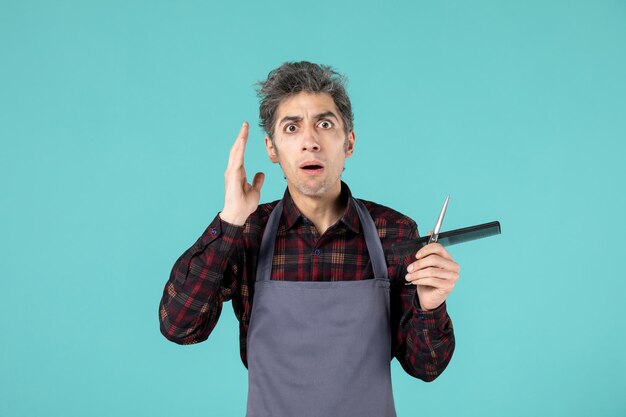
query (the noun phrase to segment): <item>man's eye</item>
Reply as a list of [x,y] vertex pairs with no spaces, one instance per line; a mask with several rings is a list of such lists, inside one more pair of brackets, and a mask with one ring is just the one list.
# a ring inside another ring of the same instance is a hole
[[292,124],[285,126],[285,131],[291,133],[295,132],[297,129],[298,128],[294,125]]
[[329,129],[333,127],[333,125],[330,121],[324,120],[318,123],[320,124],[317,125],[323,129]]

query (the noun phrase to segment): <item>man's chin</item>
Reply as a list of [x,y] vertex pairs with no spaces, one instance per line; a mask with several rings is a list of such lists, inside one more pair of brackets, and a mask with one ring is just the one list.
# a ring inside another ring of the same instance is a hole
[[321,178],[301,178],[297,177],[292,180],[287,176],[287,180],[290,191],[297,192],[299,195],[312,198],[321,198],[330,196],[341,189],[340,181],[341,177],[333,178],[325,177]]
[[307,196],[308,197],[322,197],[328,192],[327,188],[322,186],[318,187],[302,186],[304,187],[298,187],[298,191],[303,195]]
[[307,197],[318,198],[325,196],[328,192],[328,186],[323,182],[311,183],[297,182],[292,184],[295,188],[299,194]]

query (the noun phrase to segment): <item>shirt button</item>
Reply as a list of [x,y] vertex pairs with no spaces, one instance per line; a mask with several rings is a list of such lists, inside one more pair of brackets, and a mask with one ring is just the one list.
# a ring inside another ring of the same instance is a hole
[[321,252],[321,251],[320,249],[316,249],[314,252],[316,256],[320,256]]
[[211,235],[215,236],[217,234],[217,230],[216,228],[212,228],[211,231]]
[[419,317],[420,320],[424,320],[425,319],[425,315],[424,314],[420,314]]

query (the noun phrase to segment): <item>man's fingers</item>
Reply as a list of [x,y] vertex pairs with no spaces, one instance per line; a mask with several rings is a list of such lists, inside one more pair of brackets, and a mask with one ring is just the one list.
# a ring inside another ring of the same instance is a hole
[[252,187],[260,191],[262,186],[264,182],[265,175],[261,172],[257,172],[253,178]]
[[437,243],[431,243],[424,246],[419,250],[417,251],[416,256],[415,254],[416,259],[421,259],[429,256],[430,255],[435,254],[447,259],[452,260],[454,259],[441,244]]
[[239,135],[238,133],[238,138],[246,140],[248,136],[249,125],[248,122],[244,121],[240,130]]
[[234,165],[239,166],[243,165],[245,146],[247,141],[249,128],[249,124],[246,122],[244,122],[236,139],[231,149],[229,159],[229,167]]
[[460,266],[454,261],[435,254],[422,258],[408,265],[407,270],[408,272],[412,272],[424,269],[430,267],[453,271],[457,273],[460,272]]
[[404,277],[409,281],[417,280],[427,278],[435,278],[445,280],[449,280],[456,281],[458,278],[458,274],[456,271],[443,269],[434,267],[429,267],[408,274]]
[[444,290],[448,292],[452,291],[454,287],[454,283],[453,281],[436,278],[423,278],[419,279],[411,280],[411,284],[418,286],[426,286]]

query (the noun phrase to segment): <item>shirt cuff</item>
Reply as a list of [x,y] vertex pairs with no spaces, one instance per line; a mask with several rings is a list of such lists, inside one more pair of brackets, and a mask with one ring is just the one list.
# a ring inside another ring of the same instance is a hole
[[[429,311],[420,309],[419,305],[417,300],[414,300],[414,313],[418,321],[424,328],[429,329],[444,329],[447,325],[449,321],[449,317],[447,311],[446,304],[445,300],[438,308]],[[414,296],[417,298],[417,295]]]
[[242,237],[245,225],[240,226],[229,223],[221,219],[218,213],[203,233],[196,243],[196,250],[200,251],[204,250],[204,248],[217,239],[220,238],[230,243],[234,243]]

